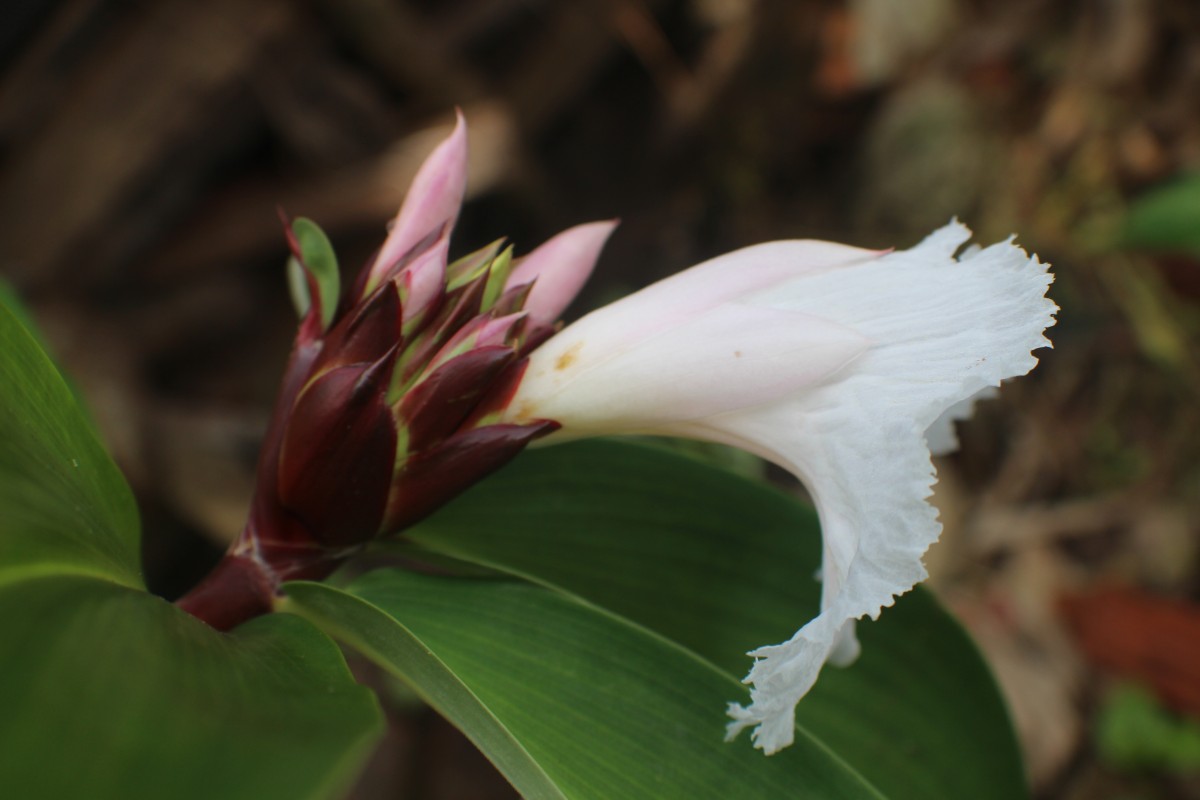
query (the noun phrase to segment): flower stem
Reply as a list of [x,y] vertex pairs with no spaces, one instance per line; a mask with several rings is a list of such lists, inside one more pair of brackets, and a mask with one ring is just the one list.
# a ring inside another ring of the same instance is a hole
[[321,580],[327,577],[346,561],[358,548],[331,550],[311,546],[279,544],[269,548],[260,544],[260,549],[246,549],[240,539],[230,549],[206,578],[176,602],[181,609],[219,630],[228,631],[248,620],[274,611],[282,583],[289,580]]
[[275,578],[268,574],[263,564],[254,558],[230,552],[226,554],[209,575],[199,584],[177,601],[177,605],[183,610],[219,630],[226,631],[249,619],[272,611],[276,594]]

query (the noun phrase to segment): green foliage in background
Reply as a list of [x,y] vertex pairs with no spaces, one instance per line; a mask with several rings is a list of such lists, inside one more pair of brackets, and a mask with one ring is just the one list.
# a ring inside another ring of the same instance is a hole
[[1124,248],[1154,251],[1185,253],[1200,257],[1200,175],[1186,175],[1143,195],[1135,201],[1128,210],[1117,243]]
[[1124,684],[1116,687],[1106,697],[1097,721],[1096,735],[1097,745],[1104,759],[1114,765],[1127,770],[1147,770],[1200,775],[1200,721],[1176,717],[1161,706],[1152,694],[1144,688],[1133,684]]

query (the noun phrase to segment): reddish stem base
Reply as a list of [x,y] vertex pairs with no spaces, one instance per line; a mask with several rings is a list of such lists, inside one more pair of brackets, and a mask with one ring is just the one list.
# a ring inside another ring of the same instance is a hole
[[236,543],[205,579],[175,603],[181,609],[219,630],[227,631],[248,620],[273,611],[281,582],[288,580],[320,580],[326,577],[344,562],[350,553],[342,550],[337,556],[321,548],[288,546],[260,547],[258,552],[266,561],[249,557]]
[[226,631],[247,620],[273,611],[276,588],[273,578],[266,573],[258,561],[238,555],[227,553],[207,577],[176,603],[180,608],[217,629]]

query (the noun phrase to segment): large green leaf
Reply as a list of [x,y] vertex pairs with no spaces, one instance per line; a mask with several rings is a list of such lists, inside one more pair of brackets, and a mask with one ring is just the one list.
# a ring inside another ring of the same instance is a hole
[[309,624],[288,614],[259,618],[231,635],[221,634],[146,593],[87,577],[58,576],[24,580],[0,588],[0,796],[16,798],[316,798],[336,796],[363,758],[379,724],[371,692],[354,683],[335,644]]
[[723,703],[746,692],[732,677],[649,631],[571,597],[520,581],[434,577],[383,569],[361,578],[346,591],[315,583],[289,584],[293,606],[406,681],[471,737],[527,798],[765,798],[769,797],[880,798],[879,794],[828,750],[804,735],[781,755],[766,759],[746,742],[723,743]]
[[138,516],[127,484],[98,441],[88,419],[81,413],[71,392],[40,347],[5,304],[0,304],[0,477],[0,582],[38,574],[75,572],[101,576],[134,588],[142,586],[138,566]]
[[367,690],[355,684],[336,646],[309,623],[283,614],[257,620],[231,635],[221,634],[142,590],[138,566],[139,522],[129,490],[56,370],[4,303],[0,308],[0,613],[0,798],[227,798],[328,797],[342,787],[379,726],[378,708]]
[[[675,641],[732,676],[742,677],[750,665],[745,650],[784,640],[817,611],[819,592],[814,576],[820,560],[819,529],[813,511],[777,491],[655,448],[616,442],[590,442],[531,451],[430,518],[410,535],[411,539],[439,553],[516,574],[578,596]],[[876,622],[859,626],[864,655],[848,670],[829,668],[798,708],[798,724],[844,759],[890,798],[1017,798],[1026,795],[1019,755],[1003,703],[988,671],[968,637],[925,591],[905,595]],[[719,702],[710,713],[720,716]]]

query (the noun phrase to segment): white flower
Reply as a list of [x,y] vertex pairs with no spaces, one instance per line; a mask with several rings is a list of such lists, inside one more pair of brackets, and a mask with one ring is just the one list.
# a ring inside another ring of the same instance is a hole
[[537,348],[506,412],[505,421],[554,420],[563,426],[545,442],[610,433],[640,433],[692,437],[738,446],[786,467],[811,490],[823,531],[822,610],[786,642],[753,650],[751,704],[730,706],[729,736],[754,725],[754,744],[771,754],[793,742],[795,704],[811,689],[824,663],[847,664],[858,655],[853,620],[878,614],[926,576],[921,557],[941,532],[935,510],[926,502],[935,478],[927,435],[945,440],[950,419],[970,409],[956,405],[1036,366],[1031,350],[1050,345],[1042,332],[1054,322],[1055,305],[1044,296],[1052,279],[1043,265],[1009,241],[954,256],[971,234],[966,227],[954,221],[908,251],[879,252],[816,241],[773,242],[729,253],[664,280],[582,318]]

